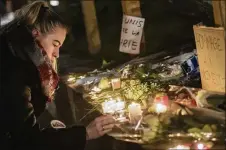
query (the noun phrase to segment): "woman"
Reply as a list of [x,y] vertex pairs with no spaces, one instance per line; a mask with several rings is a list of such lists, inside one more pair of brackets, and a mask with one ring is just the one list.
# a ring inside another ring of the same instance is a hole
[[0,40],[1,60],[0,58],[1,78],[1,85],[0,111],[1,116],[0,141],[1,149],[46,149],[50,150],[57,149],[84,149],[86,141],[100,137],[110,131],[114,125],[114,119],[110,116],[102,116],[97,118],[86,127],[76,126],[69,128],[53,129],[55,128],[40,130],[36,119],[44,111],[46,103],[52,101],[58,82],[58,77],[52,66],[52,63],[55,58],[59,57],[59,50],[65,39],[68,29],[67,25],[64,22],[56,13],[51,10],[45,2],[41,1],[36,1],[22,8],[16,12],[16,18],[12,22],[1,28]]

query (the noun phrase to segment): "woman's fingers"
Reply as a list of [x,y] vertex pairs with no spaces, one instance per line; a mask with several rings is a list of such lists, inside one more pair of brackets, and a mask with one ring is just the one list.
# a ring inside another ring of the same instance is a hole
[[114,124],[107,124],[109,125],[104,125],[103,128],[103,130],[108,130],[113,128],[114,126]]
[[103,135],[108,133],[112,131],[112,129],[107,129],[109,130],[104,130],[103,133]]
[[113,124],[115,123],[115,119],[111,116],[102,116],[97,118],[96,118],[95,122],[97,123],[95,124],[99,126],[100,124],[102,128],[104,126],[106,125]]
[[101,121],[102,125],[114,124],[115,122],[116,121],[112,118],[108,118],[106,119]]
[[88,125],[87,130],[88,138],[87,138],[88,140],[97,138],[104,135],[105,134],[111,131],[115,124],[115,120],[112,116],[108,115],[103,115],[105,116],[101,116],[97,118],[92,122]]
[[113,117],[108,115],[104,116],[103,116],[96,118],[95,122],[96,120],[96,126],[98,131],[101,136],[111,131],[114,126],[115,121]]
[[102,135],[102,133],[101,133],[103,130],[103,125],[102,124],[98,122],[97,124],[96,122],[96,128],[98,132]]

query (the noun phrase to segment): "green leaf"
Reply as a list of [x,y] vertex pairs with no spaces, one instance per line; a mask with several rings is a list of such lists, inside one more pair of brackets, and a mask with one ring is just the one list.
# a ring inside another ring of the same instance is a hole
[[211,129],[210,125],[206,124],[203,128],[202,131],[208,133],[212,133],[212,129]]
[[188,133],[201,133],[201,129],[197,128],[190,128],[189,130],[188,128]]
[[109,63],[104,59],[103,58],[102,65],[107,65]]
[[216,132],[217,130],[217,125],[214,124],[212,125],[211,126],[212,131]]

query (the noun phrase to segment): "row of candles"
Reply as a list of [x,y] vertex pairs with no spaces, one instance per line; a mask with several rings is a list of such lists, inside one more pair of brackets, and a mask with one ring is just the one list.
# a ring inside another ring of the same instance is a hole
[[[123,121],[126,119],[125,114],[125,110],[126,106],[125,102],[120,99],[114,99],[110,98],[110,100],[108,100],[102,103],[102,107],[104,115],[105,114],[120,114],[115,118],[119,121]],[[135,124],[139,124],[139,120],[141,120],[143,111],[141,105],[138,103],[132,102],[132,103],[128,105],[128,109],[130,122]],[[165,113],[167,110],[167,104],[164,99],[166,99],[163,96],[161,100],[157,99],[154,104],[155,110],[156,113],[158,114]],[[176,147],[170,148],[168,149],[171,150],[189,150],[192,148],[188,145],[177,145]],[[195,149],[198,150],[207,150],[208,148],[202,143],[198,143],[195,145]]]
[[[125,102],[118,98],[119,99],[114,99],[110,98],[110,99],[102,103],[102,109],[104,114],[119,114],[119,117],[115,119],[121,120],[125,119],[125,112],[126,106]],[[142,112],[143,114],[142,108],[140,104],[135,102],[132,102],[132,103],[128,105],[129,118],[131,122],[137,122],[142,116]],[[166,104],[156,102],[154,105],[155,107],[155,112],[158,114],[163,113],[167,111],[167,105],[164,105]]]
[[[127,120],[126,119],[125,114],[125,110],[126,106],[125,102],[119,99],[115,99],[117,100],[111,98],[111,99],[102,103],[102,107],[104,115],[105,114],[111,114],[113,115],[118,114],[118,117],[115,118],[119,121]],[[137,103],[133,102],[132,103],[128,105],[129,118],[131,122],[137,120],[142,117],[142,114],[143,112],[141,108],[141,105]]]
[[[186,145],[177,145],[177,146],[173,148],[169,148],[169,150],[189,150],[192,148],[190,146]],[[196,144],[196,145],[194,149],[197,150],[207,150],[208,149],[203,143],[200,143]]]

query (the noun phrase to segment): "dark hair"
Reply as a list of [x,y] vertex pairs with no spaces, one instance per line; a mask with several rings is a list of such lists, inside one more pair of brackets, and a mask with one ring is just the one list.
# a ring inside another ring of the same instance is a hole
[[6,14],[5,4],[1,1],[0,2],[0,16],[4,15],[5,14]]
[[43,1],[36,1],[24,6],[20,9],[15,12],[15,16],[17,19],[21,19],[26,22],[25,23],[25,24],[32,28],[38,29],[41,33],[46,34],[54,30],[55,27],[60,27],[65,28],[68,33],[69,31],[69,27],[65,21],[55,12],[50,8],[47,2]]

